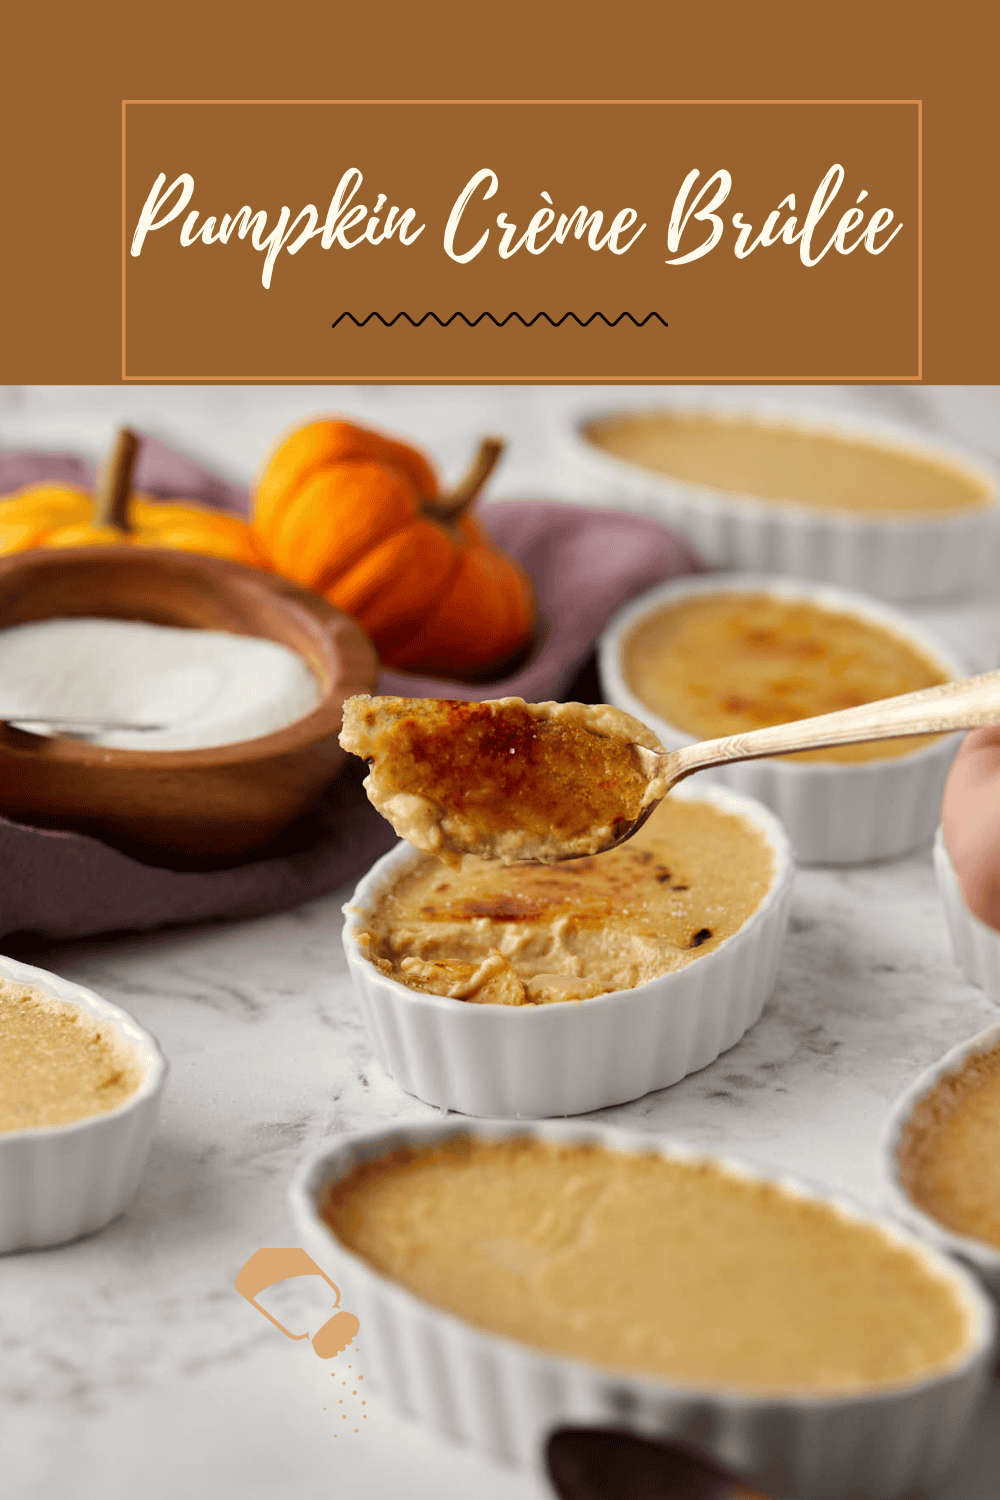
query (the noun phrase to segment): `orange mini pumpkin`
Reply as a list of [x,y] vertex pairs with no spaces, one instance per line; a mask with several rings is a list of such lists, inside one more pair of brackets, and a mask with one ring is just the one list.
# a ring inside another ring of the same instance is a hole
[[322,420],[294,431],[271,455],[257,486],[253,525],[275,569],[317,591],[358,622],[372,639],[384,663],[404,670],[456,677],[481,677],[509,662],[531,639],[534,603],[529,579],[518,563],[498,550],[468,513],[504,447],[498,440],[485,440],[470,472],[454,492],[442,496],[433,470],[417,449],[345,421]]
[[249,524],[239,518],[183,501],[160,501],[130,493],[131,474],[138,451],[138,439],[123,429],[99,490],[93,495],[79,488],[52,484],[36,484],[0,501],[0,553],[10,553],[34,547],[61,547],[118,544],[161,547],[219,556],[261,567],[268,566]]

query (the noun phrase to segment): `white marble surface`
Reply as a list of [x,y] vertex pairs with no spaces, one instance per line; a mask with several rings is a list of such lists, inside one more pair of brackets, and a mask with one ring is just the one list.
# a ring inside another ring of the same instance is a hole
[[[433,1111],[400,1093],[374,1064],[354,1006],[339,941],[341,891],[289,914],[254,921],[18,954],[90,986],[128,1009],[158,1036],[173,1066],[144,1184],[130,1212],[102,1234],[67,1248],[0,1259],[0,1491],[21,1500],[177,1500],[240,1494],[245,1500],[406,1494],[414,1500],[544,1500],[543,1480],[494,1467],[394,1415],[376,1396],[339,1382],[363,1372],[363,1353],[321,1363],[306,1343],[289,1343],[233,1291],[235,1273],[258,1246],[295,1243],[284,1198],[294,1164],[331,1134],[388,1118],[421,1119]],[[891,1102],[917,1072],[959,1040],[997,1019],[996,1008],[960,976],[951,956],[927,848],[900,862],[851,870],[798,872],[790,937],[776,993],[750,1035],[708,1069],[675,1087],[605,1114],[634,1128],[670,1134],[831,1184],[875,1205],[881,1192],[876,1146]],[[596,392],[528,388],[210,389],[0,389],[0,443],[100,451],[123,418],[247,480],[278,427],[334,409],[383,424],[427,443],[447,473],[458,473],[479,432],[500,429],[513,446],[496,488],[501,495],[565,495],[550,446],[552,424]],[[906,421],[1000,461],[1000,392],[995,388],[842,387],[804,392],[809,405]],[[1000,586],[994,595],[918,612],[976,670],[1000,663]],[[996,1500],[1000,1484],[1000,1384],[945,1492],[946,1500]],[[773,406],[796,405],[803,393],[780,387],[752,394]],[[705,390],[706,400],[732,399],[732,392]],[[663,400],[661,392],[637,391],[635,400]]]

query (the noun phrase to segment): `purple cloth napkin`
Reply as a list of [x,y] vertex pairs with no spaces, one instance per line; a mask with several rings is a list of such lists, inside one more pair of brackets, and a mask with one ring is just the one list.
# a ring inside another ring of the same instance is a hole
[[[392,829],[369,804],[361,786],[366,769],[358,762],[345,768],[314,809],[272,847],[242,865],[221,869],[187,869],[143,863],[87,835],[28,827],[0,817],[0,939],[55,940],[210,919],[251,917],[286,909],[329,892],[360,876],[396,839]],[[542,626],[538,648],[523,666],[503,680],[475,686],[384,671],[380,689],[390,694],[480,699],[517,694],[532,702],[560,696],[589,657],[595,638],[625,603],[653,585],[700,566],[686,543],[656,521],[629,514],[555,502],[509,501],[482,505],[476,513],[501,547],[520,560],[533,579]],[[135,487],[164,498],[185,497],[238,514],[247,513],[247,493],[150,438],[143,441]],[[68,453],[0,453],[0,495],[46,480],[87,486],[93,478],[90,467]]]

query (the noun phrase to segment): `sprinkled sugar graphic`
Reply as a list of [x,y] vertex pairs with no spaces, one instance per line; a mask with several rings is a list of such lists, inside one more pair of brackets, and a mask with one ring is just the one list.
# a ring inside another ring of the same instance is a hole
[[[340,1391],[335,1412],[346,1425],[341,1431],[359,1433],[368,1416],[363,1389],[363,1375],[358,1372],[355,1361],[361,1347],[354,1342],[360,1326],[357,1316],[340,1308],[340,1291],[304,1250],[297,1248],[266,1248],[256,1251],[241,1269],[236,1278],[235,1289],[288,1338],[297,1341],[309,1337],[317,1357],[329,1359],[344,1355],[350,1345],[351,1361],[344,1365],[342,1361],[329,1373]],[[334,1310],[313,1335],[308,1332],[294,1333],[257,1300],[260,1295],[280,1284],[293,1283],[304,1277],[319,1277],[334,1293]]]
[[[346,1376],[338,1369],[331,1371],[331,1378],[338,1382],[343,1393],[337,1399],[337,1406],[333,1409],[335,1416],[348,1425],[338,1431],[339,1423],[335,1422],[334,1437],[339,1436],[341,1431],[353,1434],[365,1430],[359,1425],[354,1425],[352,1431],[351,1422],[359,1423],[367,1421],[368,1413],[364,1409],[367,1405],[362,1387],[363,1375],[356,1373],[354,1364],[350,1363],[346,1368]],[[354,1345],[351,1352],[356,1355],[361,1354],[360,1345]]]

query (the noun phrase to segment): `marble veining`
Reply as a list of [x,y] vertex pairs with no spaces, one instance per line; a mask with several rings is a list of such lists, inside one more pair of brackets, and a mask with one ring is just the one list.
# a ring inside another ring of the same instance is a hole
[[[169,1500],[239,1494],[248,1500],[343,1494],[359,1500],[403,1493],[415,1500],[543,1500],[548,1490],[537,1476],[507,1473],[397,1417],[371,1393],[357,1435],[341,1415],[342,1379],[364,1373],[364,1342],[327,1363],[279,1334],[232,1290],[237,1271],[257,1248],[295,1243],[285,1201],[288,1178],[302,1157],[336,1134],[384,1121],[432,1119],[437,1111],[401,1093],[372,1059],[340,944],[342,891],[280,916],[17,954],[98,990],[156,1034],[172,1064],[161,1119],[142,1188],[130,1211],[103,1233],[69,1247],[0,1259],[0,1488],[20,1500]],[[916,1074],[958,1041],[997,1020],[997,1007],[964,979],[952,959],[927,847],[899,861],[855,869],[809,869],[797,873],[790,930],[776,991],[757,1026],[731,1051],[671,1089],[602,1113],[605,1119],[828,1184],[874,1207],[883,1200],[877,1148],[892,1101]],[[510,388],[206,389],[0,390],[0,441],[101,452],[116,422],[127,419],[247,480],[273,432],[308,415],[335,410],[387,426],[432,447],[447,475],[458,473],[482,430],[507,432],[512,448],[496,484],[500,495],[568,495],[551,438],[552,425],[584,407],[673,400],[673,392]],[[775,410],[798,404],[909,422],[1000,461],[1000,398],[995,388],[838,387],[811,390],[763,389],[746,398]],[[913,611],[975,670],[1000,662],[1000,589],[996,595]],[[1000,1385],[941,1500],[996,1500],[1000,1455]],[[710,390],[681,393],[685,399],[738,404],[745,393]]]

